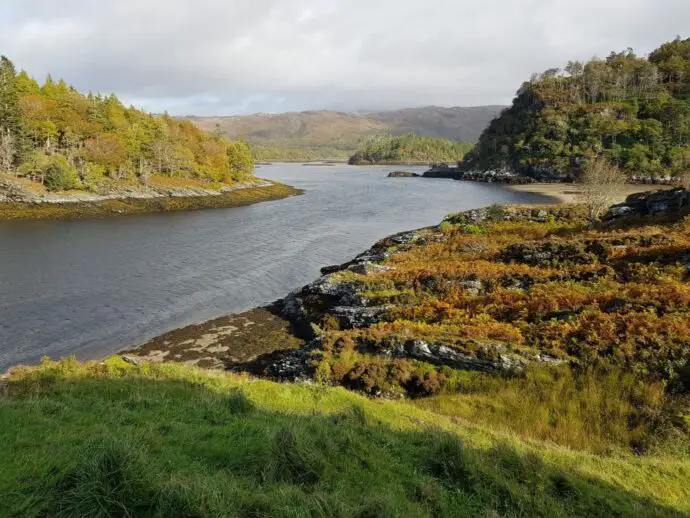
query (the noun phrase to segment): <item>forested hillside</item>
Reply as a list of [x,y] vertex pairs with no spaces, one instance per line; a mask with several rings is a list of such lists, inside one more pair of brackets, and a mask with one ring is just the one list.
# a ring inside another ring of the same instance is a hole
[[617,53],[613,52],[605,59],[593,59],[587,62],[571,61],[562,69],[554,68],[534,76],[521,86],[511,107],[502,112],[481,135],[479,144],[467,160],[469,168],[507,168],[526,175],[537,176],[546,173],[565,175],[576,173],[587,158],[602,154],[630,174],[639,177],[649,177],[685,174],[690,167],[690,40],[677,38],[653,51],[647,58],[637,56],[632,49]]
[[463,107],[446,108],[430,106],[420,108],[351,114],[326,110],[276,114],[261,114],[227,117],[187,117],[207,132],[220,132],[228,138],[243,138],[251,144],[257,159],[262,160],[280,159],[295,160],[304,160],[324,158],[346,158],[352,155],[363,140],[374,136],[390,134],[400,136],[412,133],[416,135],[470,142],[475,142],[482,131],[500,111],[501,106]]
[[146,184],[157,177],[181,179],[208,185],[238,181],[253,172],[253,160],[248,145],[241,142],[231,143],[219,136],[208,135],[191,123],[165,116],[155,116],[122,104],[114,94],[107,96],[80,93],[63,80],[55,81],[49,76],[42,86],[23,71],[18,73],[10,60],[3,56],[0,68],[0,173],[39,183],[49,190],[82,189],[99,192],[111,185],[127,183]]
[[462,159],[465,154],[474,146],[470,143],[427,137],[423,137],[412,134],[400,136],[385,135],[372,137],[364,140],[360,147],[350,159],[350,164],[385,164],[408,163],[422,163],[426,164],[440,162],[454,162]]

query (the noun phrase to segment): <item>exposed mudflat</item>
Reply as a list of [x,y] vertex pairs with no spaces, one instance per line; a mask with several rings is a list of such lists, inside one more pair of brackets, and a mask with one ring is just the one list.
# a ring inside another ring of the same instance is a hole
[[237,315],[227,316],[172,331],[155,338],[138,348],[123,352],[153,362],[170,361],[212,369],[230,369],[253,363],[262,357],[278,350],[287,350],[301,348],[305,343],[291,334],[290,323],[281,317],[272,306],[254,309]]

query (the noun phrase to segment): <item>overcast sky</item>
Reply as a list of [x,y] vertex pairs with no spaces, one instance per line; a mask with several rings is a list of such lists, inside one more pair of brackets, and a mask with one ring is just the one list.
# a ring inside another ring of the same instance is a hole
[[178,114],[223,115],[327,108],[344,110],[381,109],[426,105],[463,106],[509,103],[517,87],[534,72],[565,64],[569,59],[583,59],[632,46],[640,55],[677,36],[690,37],[690,0],[116,0],[0,0],[0,51],[41,81],[49,72],[85,91],[115,92],[125,102],[151,111]]

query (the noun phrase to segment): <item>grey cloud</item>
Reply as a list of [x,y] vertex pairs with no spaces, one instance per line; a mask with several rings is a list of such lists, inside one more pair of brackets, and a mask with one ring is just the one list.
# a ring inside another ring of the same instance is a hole
[[507,103],[523,80],[536,71],[630,46],[643,53],[687,30],[690,2],[679,0],[467,0],[119,0],[115,3],[83,0],[4,0],[0,8],[0,51],[41,80],[48,72],[66,79],[82,90],[115,92],[124,100],[154,111],[168,110],[172,113],[221,114],[325,108],[348,110],[426,105],[467,105]]

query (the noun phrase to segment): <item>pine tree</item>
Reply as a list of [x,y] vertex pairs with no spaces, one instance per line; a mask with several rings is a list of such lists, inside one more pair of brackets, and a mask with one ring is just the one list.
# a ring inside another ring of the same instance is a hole
[[23,115],[19,100],[20,98],[16,83],[17,74],[13,64],[7,57],[3,56],[0,59],[0,130],[12,140],[15,153],[12,160],[16,163],[18,156],[26,151],[27,147],[27,140],[25,136]]

